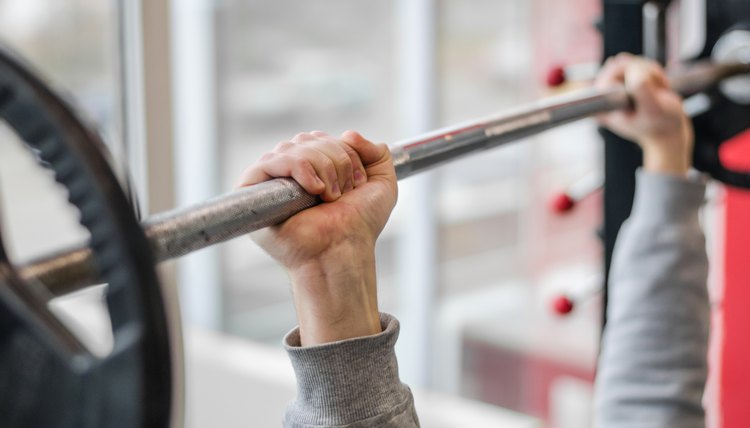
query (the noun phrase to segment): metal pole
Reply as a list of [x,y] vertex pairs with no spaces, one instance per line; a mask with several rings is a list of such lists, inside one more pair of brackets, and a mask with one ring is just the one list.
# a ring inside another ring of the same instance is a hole
[[643,51],[645,56],[659,62],[662,66],[666,65],[668,57],[667,34],[667,13],[669,1],[661,0],[651,0],[644,4],[643,9]]
[[[175,167],[175,195],[177,206],[184,206],[204,200],[216,194],[218,187],[218,163],[215,116],[216,112],[214,35],[215,0],[171,0],[172,84],[175,142],[173,156]],[[207,328],[218,328],[223,324],[220,262],[217,248],[192,255],[177,265],[178,278],[183,316],[187,323]]]
[[[437,176],[431,172],[420,176],[399,187],[400,197],[399,234],[396,238],[396,283],[398,300],[396,313],[402,321],[401,339],[396,346],[400,371],[405,382],[418,387],[428,387],[430,382],[432,330],[435,307],[437,303],[438,273],[438,260],[437,241],[439,229],[438,213],[435,209],[437,194]],[[439,0],[399,0],[400,34],[398,38],[400,50],[400,100],[402,104],[402,128],[407,135],[417,135],[436,128],[439,96],[437,53],[438,17]]]
[[[628,108],[631,104],[630,97],[623,86],[606,90],[588,89],[524,106],[514,111],[494,115],[453,126],[398,143],[392,147],[393,159],[398,178],[402,179],[471,153],[489,149],[533,135],[578,120],[609,111]],[[190,207],[157,215],[142,223],[157,262],[181,256],[281,222],[302,210],[319,203],[318,199],[309,195],[295,182],[289,179],[275,179],[206,201]],[[54,295],[61,295],[95,283],[96,277],[89,249],[82,248],[47,257],[20,268],[21,275],[28,281],[40,280]],[[750,64],[713,65],[708,63],[698,65],[671,79],[673,89],[686,97],[713,87],[724,78],[750,72]]]
[[[135,195],[140,197],[138,210],[141,215],[165,210],[174,206],[173,177],[173,162],[169,159],[174,147],[171,98],[171,87],[167,84],[171,71],[169,36],[169,14],[171,5],[169,0],[117,0],[120,44],[124,141],[126,145],[127,165],[136,169],[131,172],[135,186]],[[171,352],[172,406],[169,427],[180,428],[185,426],[185,366],[182,321],[174,267],[166,264],[159,266],[160,285],[167,319]],[[158,141],[161,143],[149,145],[147,141]]]

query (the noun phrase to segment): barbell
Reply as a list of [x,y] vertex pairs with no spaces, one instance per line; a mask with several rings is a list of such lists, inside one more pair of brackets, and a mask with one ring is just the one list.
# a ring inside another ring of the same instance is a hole
[[[442,129],[397,143],[391,147],[393,161],[398,178],[402,179],[472,153],[497,147],[578,120],[606,112],[631,107],[631,99],[625,87],[621,86],[604,90],[591,88],[533,103],[509,112],[500,113]],[[308,194],[293,180],[281,178],[272,180],[232,192],[186,208],[165,212],[147,219],[141,224],[156,262],[172,259],[282,222],[300,211],[320,203],[319,199]],[[101,282],[97,276],[90,247],[81,247],[42,258],[20,267],[20,277],[29,282],[39,281],[48,288],[52,296],[58,296]],[[670,76],[672,88],[685,98],[713,88],[728,78],[750,73],[750,64],[738,62],[722,63],[700,62]],[[728,171],[721,165],[717,154],[715,163],[705,171],[719,177],[731,177],[729,184],[750,188],[750,176],[742,172]]]

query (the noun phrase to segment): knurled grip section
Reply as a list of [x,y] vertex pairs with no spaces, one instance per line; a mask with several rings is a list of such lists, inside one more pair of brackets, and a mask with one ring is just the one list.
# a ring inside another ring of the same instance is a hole
[[[282,222],[299,212],[320,203],[319,198],[309,195],[293,179],[281,178],[253,185],[180,210],[176,210],[151,217],[142,224],[156,261],[163,261],[181,256]],[[64,251],[36,260],[20,268],[18,274],[27,281],[41,281],[53,296],[60,296],[100,281],[90,247],[82,247],[77,249]]]
[[161,261],[181,256],[197,250],[241,236],[260,229],[278,224],[303,210],[318,204],[320,199],[307,193],[292,179],[282,178],[261,183],[218,197],[188,208],[169,212],[149,218],[143,225],[146,235],[151,243],[153,254],[157,261]]

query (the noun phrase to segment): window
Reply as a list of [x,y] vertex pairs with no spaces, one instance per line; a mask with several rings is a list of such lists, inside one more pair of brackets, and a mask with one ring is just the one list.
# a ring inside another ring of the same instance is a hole
[[[595,298],[567,320],[556,319],[549,309],[553,298],[564,292],[578,293],[594,284],[601,267],[600,245],[596,236],[600,213],[598,197],[587,199],[571,216],[558,216],[548,210],[549,200],[556,192],[599,169],[598,139],[591,121],[442,166],[438,173],[438,288],[434,313],[436,355],[449,356],[435,359],[433,386],[547,418],[549,391],[585,391],[575,396],[586,402],[598,343],[600,308]],[[263,152],[300,131],[322,130],[333,134],[353,128],[378,141],[394,142],[402,139],[399,97],[399,24],[401,1],[321,1],[229,1],[219,4],[216,17],[217,98],[221,181],[225,190],[231,188],[240,172]],[[594,0],[577,0],[576,7],[551,0],[524,1],[439,0],[438,45],[438,125],[446,125],[506,109],[550,94],[543,85],[546,72],[552,65],[598,61],[600,41],[592,24],[600,6]],[[296,323],[286,275],[246,238],[222,246],[222,275],[225,328],[236,335],[275,344]],[[400,215],[398,208],[379,243],[378,258],[381,310],[394,313],[409,305],[399,301],[396,254]],[[517,398],[521,384],[539,388],[531,398]],[[551,337],[566,342],[558,356],[551,353]],[[492,385],[502,385],[509,395],[500,394]]]

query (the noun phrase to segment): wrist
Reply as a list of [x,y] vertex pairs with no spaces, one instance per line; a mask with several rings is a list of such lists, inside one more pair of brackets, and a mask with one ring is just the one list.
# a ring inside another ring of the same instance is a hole
[[329,250],[315,259],[289,270],[300,331],[300,337],[303,347],[377,334],[381,332],[380,317],[377,300],[374,247],[370,246],[358,246],[344,245]]
[[684,177],[688,174],[692,163],[690,158],[691,154],[687,147],[690,145],[680,142],[669,144],[662,142],[656,142],[649,141],[640,143],[643,150],[643,170],[654,173]]

